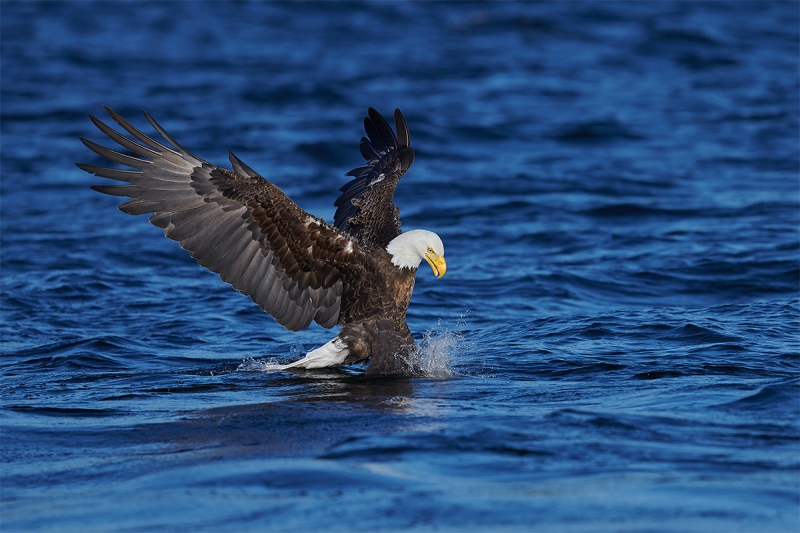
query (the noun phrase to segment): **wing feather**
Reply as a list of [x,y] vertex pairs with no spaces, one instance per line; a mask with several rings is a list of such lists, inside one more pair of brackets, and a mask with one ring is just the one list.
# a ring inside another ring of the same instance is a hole
[[237,290],[249,296],[248,289],[255,278],[259,270],[259,267],[264,261],[260,251],[260,246],[251,244],[248,248],[248,252],[252,252],[253,254],[243,267],[242,272],[237,279],[232,277],[232,286]]
[[277,305],[277,309],[275,313],[275,317],[277,321],[283,325],[288,322],[287,318],[287,314],[289,310],[291,300],[289,294],[276,290],[274,291],[278,294],[279,303]]
[[366,136],[361,138],[359,149],[368,165],[355,168],[346,174],[355,178],[340,188],[341,194],[334,204],[337,209],[334,216],[334,225],[340,230],[349,234],[362,244],[385,248],[392,239],[401,233],[399,211],[394,205],[394,193],[397,183],[413,162],[414,156],[410,143],[407,125],[399,109],[395,109],[394,116],[397,135],[384,118],[373,108],[369,108],[368,115],[364,120]]
[[[169,239],[181,242],[185,248],[190,249],[190,245],[186,241],[201,232],[204,228],[215,225],[219,220],[225,216],[225,213],[214,204],[205,204],[199,208],[174,214],[172,218],[172,223],[164,230],[165,234]],[[178,219],[178,215],[185,215],[182,220]]]
[[235,278],[231,269],[245,253],[249,244],[253,241],[250,235],[240,232],[222,249],[218,249],[216,253],[218,257],[213,265],[209,267],[211,270],[219,273],[221,278],[224,275],[231,285],[238,277]]
[[113,162],[121,164],[126,166],[138,168],[151,164],[150,161],[129,156],[120,153],[97,144],[79,136],[79,140],[88,148],[99,155]]
[[252,237],[240,231],[238,224],[228,232],[228,238],[217,237],[218,244],[209,252],[202,254],[205,256],[203,265],[213,271],[221,274],[223,269],[234,262],[244,252],[247,241],[252,241]]
[[119,144],[130,151],[147,158],[158,157],[160,153],[130,140],[126,137],[120,134],[92,115],[89,115],[89,118],[98,129]]
[[206,163],[205,161],[190,153],[178,143],[149,115],[146,111],[142,110],[145,117],[154,129],[178,151],[182,155],[188,156],[196,160]]
[[[126,121],[119,115],[107,106],[103,107],[115,121],[139,141],[154,149],[159,155],[163,159],[172,163],[184,161],[184,157],[179,153],[172,150],[154,140],[142,132]],[[190,161],[191,166],[196,166],[200,161]]]
[[233,170],[237,173],[243,175],[251,177],[261,177],[257,172],[244,163],[229,150],[229,159],[232,165]]
[[394,117],[395,125],[397,132],[397,146],[410,146],[410,138],[407,124],[402,114],[399,109],[395,109],[394,113]]
[[164,202],[158,201],[148,201],[140,199],[135,199],[125,202],[119,206],[119,209],[127,214],[136,215],[169,211],[181,211],[185,209],[200,207],[203,203],[201,198],[197,199],[189,197],[177,198],[171,198],[168,205],[170,209],[167,209]]
[[252,238],[242,237],[245,243],[244,248],[229,264],[220,270],[220,276],[230,280],[230,284],[236,288],[240,286],[242,281],[250,270],[250,266],[259,250],[259,246]]
[[388,152],[389,148],[382,138],[376,126],[371,119],[371,117],[364,118],[364,127],[367,134],[368,143],[377,154],[379,156]]
[[380,159],[380,155],[376,147],[372,144],[368,138],[362,137],[359,144],[359,149],[363,158],[369,162],[374,162]]
[[[372,263],[369,254],[352,238],[302,210],[276,186],[265,179],[230,152],[229,156],[234,172],[219,168],[190,153],[178,143],[146,111],[144,116],[170,147],[164,145],[143,133],[112,110],[105,108],[113,120],[134,139],[128,138],[94,117],[90,117],[97,128],[119,146],[136,156],[127,155],[85,139],[80,139],[89,149],[104,158],[134,170],[78,164],[80,168],[92,174],[125,183],[118,186],[93,186],[95,190],[109,195],[130,197],[119,208],[129,214],[151,213],[150,222],[162,229],[167,237],[180,243],[198,263],[219,274],[222,279],[247,296],[288,329],[297,330],[307,327],[314,320],[324,327],[331,327],[341,320],[342,299],[346,297],[345,287],[362,279]],[[374,134],[384,139],[386,132],[376,125]]]
[[240,289],[243,293],[249,296],[257,303],[262,302],[264,307],[271,308],[273,304],[266,301],[268,294],[267,290],[264,291],[263,296],[259,298],[258,289],[268,276],[272,276],[268,284],[271,288],[275,275],[275,270],[273,267],[272,256],[271,253],[264,256],[263,260],[258,263],[256,272],[247,288]]
[[398,139],[386,120],[375,109],[370,107],[368,110],[369,119],[376,129],[382,145],[386,147],[387,153],[390,148],[397,148],[398,144]]
[[215,271],[214,267],[237,234],[241,234],[241,221],[237,217],[223,216],[218,224],[206,228],[185,241],[181,242],[182,247],[198,260],[199,264]]
[[272,268],[267,274],[254,293],[259,299],[259,301],[266,301],[265,305],[273,310],[273,316],[279,323],[283,317],[279,313],[285,294],[280,290],[281,280],[277,278],[277,269]]

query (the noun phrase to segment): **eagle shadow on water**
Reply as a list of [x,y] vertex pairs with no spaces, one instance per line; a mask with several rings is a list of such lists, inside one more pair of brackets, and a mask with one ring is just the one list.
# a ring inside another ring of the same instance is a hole
[[371,107],[364,121],[366,136],[361,138],[360,151],[367,164],[346,173],[353,178],[341,188],[332,225],[307,213],[277,187],[229,152],[232,170],[223,169],[192,154],[175,141],[146,111],[145,118],[172,148],[153,140],[106,106],[106,111],[136,142],[90,115],[93,124],[112,140],[138,157],[126,155],[81,138],[85,146],[103,158],[136,170],[113,169],[78,163],[78,167],[92,174],[128,184],[116,186],[92,186],[97,192],[131,198],[118,208],[131,215],[152,213],[148,221],[163,230],[165,237],[179,242],[199,264],[220,275],[221,279],[249,297],[289,331],[300,331],[314,322],[325,328],[341,325],[340,335],[291,364],[275,365],[274,369],[334,367],[367,362],[366,375],[422,375],[417,347],[405,320],[419,265],[424,258],[438,278],[446,272],[443,243],[437,234],[424,230],[400,231],[399,209],[392,203],[396,185],[414,161],[407,125],[399,109],[394,112],[395,132],[380,114]]

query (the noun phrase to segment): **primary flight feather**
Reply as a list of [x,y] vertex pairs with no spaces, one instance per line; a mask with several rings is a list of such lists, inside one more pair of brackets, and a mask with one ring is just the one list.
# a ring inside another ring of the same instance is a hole
[[126,170],[79,164],[80,169],[127,185],[91,187],[101,193],[131,198],[119,206],[123,212],[134,215],[152,213],[148,221],[162,229],[166,237],[179,242],[199,264],[219,274],[222,280],[248,296],[285,328],[296,332],[315,322],[326,328],[341,325],[339,336],[294,363],[279,368],[316,368],[368,362],[367,375],[411,375],[421,372],[416,357],[416,345],[406,323],[406,313],[414,286],[416,270],[424,258],[438,278],[445,274],[444,246],[437,234],[422,229],[401,233],[399,211],[392,201],[396,185],[415,159],[405,121],[399,110],[394,110],[395,132],[378,112],[370,108],[364,122],[366,136],[361,139],[360,150],[367,163],[346,174],[354,178],[341,188],[333,225],[307,213],[274,185],[229,152],[232,170],[221,168],[199,158],[181,146],[145,111],[146,119],[171,148],[147,136],[112,110],[105,108],[114,121],[134,139],[128,138],[94,117],[89,117],[99,130],[135,156],[126,155],[81,138],[88,149],[113,162],[136,170]]

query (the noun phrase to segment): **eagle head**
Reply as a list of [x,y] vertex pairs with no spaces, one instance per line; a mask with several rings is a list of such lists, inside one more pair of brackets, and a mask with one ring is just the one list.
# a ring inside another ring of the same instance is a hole
[[386,250],[392,256],[391,263],[400,268],[410,268],[417,269],[423,258],[428,262],[437,278],[441,278],[446,273],[446,264],[444,256],[444,247],[440,238],[436,233],[425,230],[412,230],[400,234],[389,243]]

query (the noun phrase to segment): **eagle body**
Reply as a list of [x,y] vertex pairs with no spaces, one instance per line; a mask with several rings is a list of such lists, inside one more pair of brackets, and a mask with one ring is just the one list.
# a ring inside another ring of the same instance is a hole
[[304,211],[278,187],[229,153],[232,171],[213,165],[182,148],[146,111],[145,117],[171,148],[147,136],[109,108],[108,113],[135,141],[90,116],[100,131],[134,155],[126,155],[81,138],[82,143],[100,156],[135,170],[126,170],[77,164],[91,174],[127,183],[121,186],[93,186],[95,190],[109,195],[130,197],[118,208],[129,215],[151,213],[150,222],[163,230],[165,236],[178,242],[199,264],[219,274],[222,280],[248,296],[285,328],[296,332],[315,322],[326,328],[341,325],[340,335],[301,360],[278,368],[314,368],[368,362],[367,375],[411,375],[420,373],[415,342],[405,321],[419,264],[425,258],[438,278],[446,271],[443,246],[437,234],[422,229],[401,233],[399,211],[392,202],[396,185],[413,161],[407,127],[400,111],[395,110],[396,135],[383,117],[371,108],[365,122],[366,135],[359,146],[367,164],[348,173],[353,179],[341,188],[333,225]]

